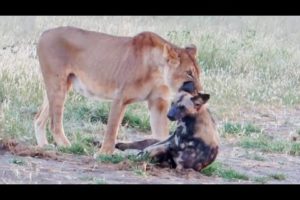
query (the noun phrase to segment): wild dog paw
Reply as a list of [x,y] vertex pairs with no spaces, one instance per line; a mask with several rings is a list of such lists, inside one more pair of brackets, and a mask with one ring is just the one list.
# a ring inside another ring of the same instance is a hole
[[117,143],[115,146],[115,148],[120,149],[118,150],[125,151],[127,149],[127,145],[124,143]]
[[139,159],[148,158],[149,156],[149,152],[147,151],[141,151],[137,154],[137,158]]

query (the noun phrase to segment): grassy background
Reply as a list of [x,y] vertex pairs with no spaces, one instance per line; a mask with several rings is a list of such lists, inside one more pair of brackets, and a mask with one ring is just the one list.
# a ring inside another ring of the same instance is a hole
[[[175,16],[171,17],[151,16],[147,17],[131,16],[69,16],[58,17],[52,16],[0,16],[0,138],[6,137],[15,138],[35,144],[32,120],[35,113],[42,102],[43,85],[36,55],[36,43],[40,35],[44,30],[55,27],[69,25],[116,35],[132,36],[142,31],[153,31],[174,43],[183,46],[193,42],[199,49],[197,58],[202,70],[201,80],[206,91],[211,94],[210,107],[219,122],[224,122],[224,132],[233,133],[238,132],[251,133],[260,129],[250,124],[242,125],[231,124],[230,120],[240,118],[242,122],[248,119],[242,119],[242,114],[248,110],[283,108],[292,109],[300,104],[300,17],[263,16],[212,16]],[[72,142],[82,140],[86,141],[85,137],[92,137],[101,138],[104,130],[109,110],[109,103],[93,101],[71,92],[68,97],[65,109],[64,122],[65,131]],[[149,117],[145,103],[139,103],[130,106],[126,113],[119,136],[126,139],[125,132],[132,131],[150,132]],[[246,140],[240,144],[246,147],[253,145],[250,140]],[[80,152],[87,151],[80,148]]]

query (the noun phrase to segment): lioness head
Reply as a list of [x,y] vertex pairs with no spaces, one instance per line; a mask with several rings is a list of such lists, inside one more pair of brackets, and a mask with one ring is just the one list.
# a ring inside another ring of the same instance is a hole
[[192,116],[196,114],[205,103],[209,100],[210,96],[209,94],[199,93],[195,96],[194,96],[189,93],[182,91],[177,94],[172,102],[171,107],[169,111],[167,116],[171,121],[180,120],[185,117],[188,116]]
[[168,44],[165,44],[163,51],[164,58],[166,59],[167,67],[168,72],[165,75],[165,80],[169,86],[173,91],[179,91],[183,86],[183,90],[187,91],[191,93],[199,91],[202,91],[202,87],[200,83],[200,70],[196,60],[197,53],[197,49],[195,45],[191,45],[184,48],[176,48],[172,47]]

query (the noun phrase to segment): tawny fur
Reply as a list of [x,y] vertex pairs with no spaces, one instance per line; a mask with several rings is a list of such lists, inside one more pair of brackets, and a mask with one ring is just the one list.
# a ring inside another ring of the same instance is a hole
[[147,101],[150,112],[150,121],[153,138],[164,139],[168,136],[168,123],[166,115],[169,104],[169,99],[172,91],[177,91],[185,81],[193,81],[198,91],[202,90],[199,79],[200,74],[196,59],[197,53],[195,45],[184,48],[177,47],[154,33],[144,32],[132,37],[122,37],[70,27],[60,27],[46,31],[41,36],[37,48],[37,53],[45,85],[46,93],[44,97],[44,102],[35,118],[35,133],[38,145],[42,146],[48,144],[45,129],[48,118],[50,118],[50,125],[56,144],[62,146],[71,145],[64,133],[63,122],[64,103],[68,92],[72,86],[77,91],[85,96],[91,98],[112,100],[107,127],[100,153],[111,154],[113,153],[119,127],[124,115],[126,105],[139,101]]

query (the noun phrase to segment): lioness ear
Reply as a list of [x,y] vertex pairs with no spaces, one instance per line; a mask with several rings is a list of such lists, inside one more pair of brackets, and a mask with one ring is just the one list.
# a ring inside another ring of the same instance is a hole
[[189,54],[194,57],[198,56],[197,55],[197,47],[193,44],[189,44],[191,45],[186,46],[186,49]]
[[178,57],[178,53],[176,52],[174,48],[172,48],[169,44],[165,43],[164,45],[163,54],[164,58],[168,61],[167,62],[173,65],[178,65],[179,63]]

